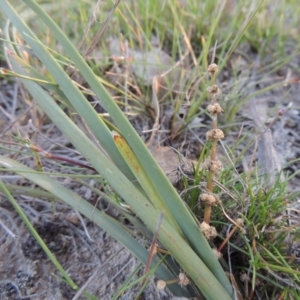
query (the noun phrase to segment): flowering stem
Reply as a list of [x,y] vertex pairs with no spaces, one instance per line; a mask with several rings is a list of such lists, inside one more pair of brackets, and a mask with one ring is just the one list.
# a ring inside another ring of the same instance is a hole
[[[208,109],[212,116],[212,132],[215,132],[219,129],[217,128],[218,124],[217,115],[222,111],[221,107],[216,103],[217,97],[219,96],[220,92],[219,88],[215,84],[216,73],[218,72],[218,67],[214,63],[208,67],[208,71],[211,76],[211,87],[208,88],[208,92],[211,97],[211,104]],[[207,181],[207,191],[211,194],[213,191],[214,185],[213,181],[216,171],[214,168],[210,168]],[[212,142],[210,156],[210,160],[212,163],[216,162],[218,137],[216,137],[211,138]],[[204,221],[208,224],[210,223],[211,211],[211,203],[205,203],[204,214]]]

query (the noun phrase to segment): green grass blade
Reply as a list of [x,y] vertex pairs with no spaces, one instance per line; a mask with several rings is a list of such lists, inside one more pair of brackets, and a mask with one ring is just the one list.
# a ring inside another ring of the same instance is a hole
[[231,43],[231,45],[225,56],[225,57],[219,66],[219,71],[223,68],[232,54],[234,50],[237,46],[251,22],[259,9],[261,7],[265,0],[261,0],[259,4],[256,7],[249,15],[247,21],[244,25],[239,31]]

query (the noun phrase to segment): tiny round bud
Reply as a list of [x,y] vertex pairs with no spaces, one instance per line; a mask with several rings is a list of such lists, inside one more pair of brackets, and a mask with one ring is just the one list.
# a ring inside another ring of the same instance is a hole
[[210,229],[210,225],[205,222],[202,222],[200,225],[200,229],[202,233],[205,231],[209,230]]
[[214,172],[215,173],[219,172],[222,167],[222,163],[220,161],[216,160],[212,161],[211,159],[206,159],[201,165],[202,169]]
[[162,280],[158,280],[156,285],[159,290],[164,290],[166,286],[166,282]]
[[210,164],[208,170],[213,172],[214,173],[218,173],[220,170],[222,166],[221,162],[216,160],[214,161],[210,161]]
[[211,76],[212,76],[217,73],[218,73],[218,65],[214,63],[209,65],[207,70]]
[[217,232],[215,227],[212,226],[211,225],[209,234],[208,239],[210,240],[214,239],[217,235]]
[[179,284],[182,286],[187,286],[190,282],[188,278],[185,273],[181,272],[178,277],[179,279]]
[[216,227],[211,226],[205,222],[202,222],[200,225],[200,230],[203,234],[207,240],[211,240],[215,238],[217,236],[217,232],[215,228]]
[[218,129],[211,129],[213,130],[209,130],[206,134],[206,138],[210,140],[218,140],[224,138],[224,134],[222,130]]
[[206,90],[214,102],[215,101],[216,101],[222,93],[218,86],[216,85],[212,85],[214,86],[209,86]]
[[222,93],[218,86],[216,84],[212,86],[210,86],[205,90],[210,94],[214,95],[218,95],[222,94]]
[[201,193],[199,197],[200,200],[205,204],[211,205],[215,205],[219,203],[219,199],[215,198],[217,197],[213,195],[208,193]]
[[207,106],[207,111],[212,115],[216,115],[222,113],[223,111],[222,107],[217,103],[213,104]]

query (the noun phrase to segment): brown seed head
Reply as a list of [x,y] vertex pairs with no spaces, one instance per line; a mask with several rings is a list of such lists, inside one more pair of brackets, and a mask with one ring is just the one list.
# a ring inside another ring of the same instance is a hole
[[218,86],[216,85],[214,85],[209,87],[208,86],[207,91],[208,93],[213,100],[216,100],[222,93]]
[[217,72],[218,74],[218,65],[214,63],[209,65],[207,70],[210,75],[212,76],[216,74]]
[[207,193],[201,193],[199,197],[199,198],[204,204],[211,205],[215,205],[219,203],[219,199],[217,199],[217,197],[211,194]]
[[222,165],[220,161],[216,160],[207,159],[201,164],[201,168],[206,170],[211,171],[215,173],[219,172],[222,167]]
[[188,278],[185,273],[181,272],[178,277],[179,279],[179,284],[182,286],[187,286],[190,282]]
[[220,161],[214,160],[216,161],[210,161],[210,164],[208,170],[211,171],[216,174],[217,173],[221,170],[222,165]]
[[207,106],[207,111],[212,115],[216,115],[222,113],[224,111],[221,106],[217,103],[213,104]]
[[206,138],[210,140],[218,140],[224,138],[224,134],[222,130],[218,129],[211,129],[213,130],[209,130],[206,134]]
[[162,280],[158,280],[156,285],[159,290],[164,290],[166,286],[166,282]]
[[216,227],[211,226],[205,222],[202,222],[200,225],[200,230],[203,234],[207,240],[211,240],[215,238],[217,236],[217,232],[215,228]]

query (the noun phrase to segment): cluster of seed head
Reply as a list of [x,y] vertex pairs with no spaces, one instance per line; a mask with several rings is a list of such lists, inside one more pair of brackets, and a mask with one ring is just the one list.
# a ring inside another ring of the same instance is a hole
[[208,240],[212,240],[217,234],[216,229],[208,224],[209,223],[211,207],[216,205],[220,203],[218,197],[212,194],[213,186],[212,178],[219,172],[222,166],[220,161],[216,160],[216,154],[217,142],[225,137],[223,131],[217,128],[217,119],[218,115],[222,113],[223,109],[217,101],[219,100],[222,93],[218,86],[215,83],[215,78],[218,71],[218,67],[215,63],[208,66],[208,72],[211,78],[211,86],[207,87],[207,92],[211,102],[207,107],[207,112],[211,115],[213,123],[212,127],[213,128],[206,133],[206,139],[212,141],[211,158],[205,161],[202,165],[203,169],[206,169],[210,173],[207,192],[200,194],[199,199],[205,205],[204,222],[202,222],[200,226],[200,230]]
[[164,290],[167,284],[164,280],[158,280],[156,285],[159,290]]
[[214,62],[212,65],[211,63],[208,67],[208,73],[213,76],[217,73],[218,73],[218,67]]
[[217,232],[215,228],[216,227],[211,226],[204,221],[200,225],[200,230],[207,240],[212,240],[217,236]]
[[222,166],[221,162],[216,160],[206,159],[201,165],[202,169],[206,170],[211,171],[215,174],[219,172],[220,171]]
[[211,129],[213,130],[209,130],[206,134],[207,139],[212,140],[219,140],[224,138],[224,134],[222,130],[218,129]]
[[179,281],[179,284],[182,286],[180,287],[184,286],[188,286],[186,285],[190,284],[190,281],[186,274],[182,272],[180,272],[178,277]]
[[216,85],[212,85],[207,88],[207,91],[209,95],[214,102],[218,100],[222,93],[218,86]]
[[212,115],[217,115],[223,112],[223,110],[219,103],[214,103],[216,104],[211,104],[207,106],[207,111]]
[[[212,79],[212,86],[207,87],[207,92],[210,99],[211,99],[211,104],[207,105],[207,110],[214,120],[221,112],[222,114],[223,110],[219,103],[217,101],[219,100],[222,93],[218,86],[219,85],[214,84],[214,79],[218,71],[218,66],[215,64],[211,64],[208,68],[208,72],[210,75]],[[215,137],[215,139],[220,139],[224,137],[224,135],[221,137]]]
[[199,197],[199,199],[202,203],[207,204],[213,206],[218,205],[216,204],[220,203],[220,201],[217,197],[217,196],[212,194],[206,193],[201,193]]
[[[211,81],[212,85],[207,88],[207,92],[210,99],[211,99],[211,103],[207,106],[207,110],[210,115],[211,115],[213,122],[213,128],[206,133],[206,138],[209,140],[216,142],[219,140],[224,138],[224,134],[223,131],[217,128],[217,116],[223,112],[221,105],[217,102],[220,98],[220,96],[222,93],[218,86],[218,85],[215,84],[215,77],[218,72],[218,67],[217,65],[213,63],[208,66],[208,72],[211,78]],[[215,161],[214,164],[219,163],[217,164],[221,165],[219,162]],[[214,172],[215,174],[213,167],[210,171]],[[216,173],[219,169],[217,167]]]
[[164,290],[168,283],[169,284],[178,283],[181,287],[186,286],[190,284],[190,281],[186,274],[182,272],[180,272],[177,279],[173,280],[167,282],[163,280],[158,280],[156,285],[159,290]]

